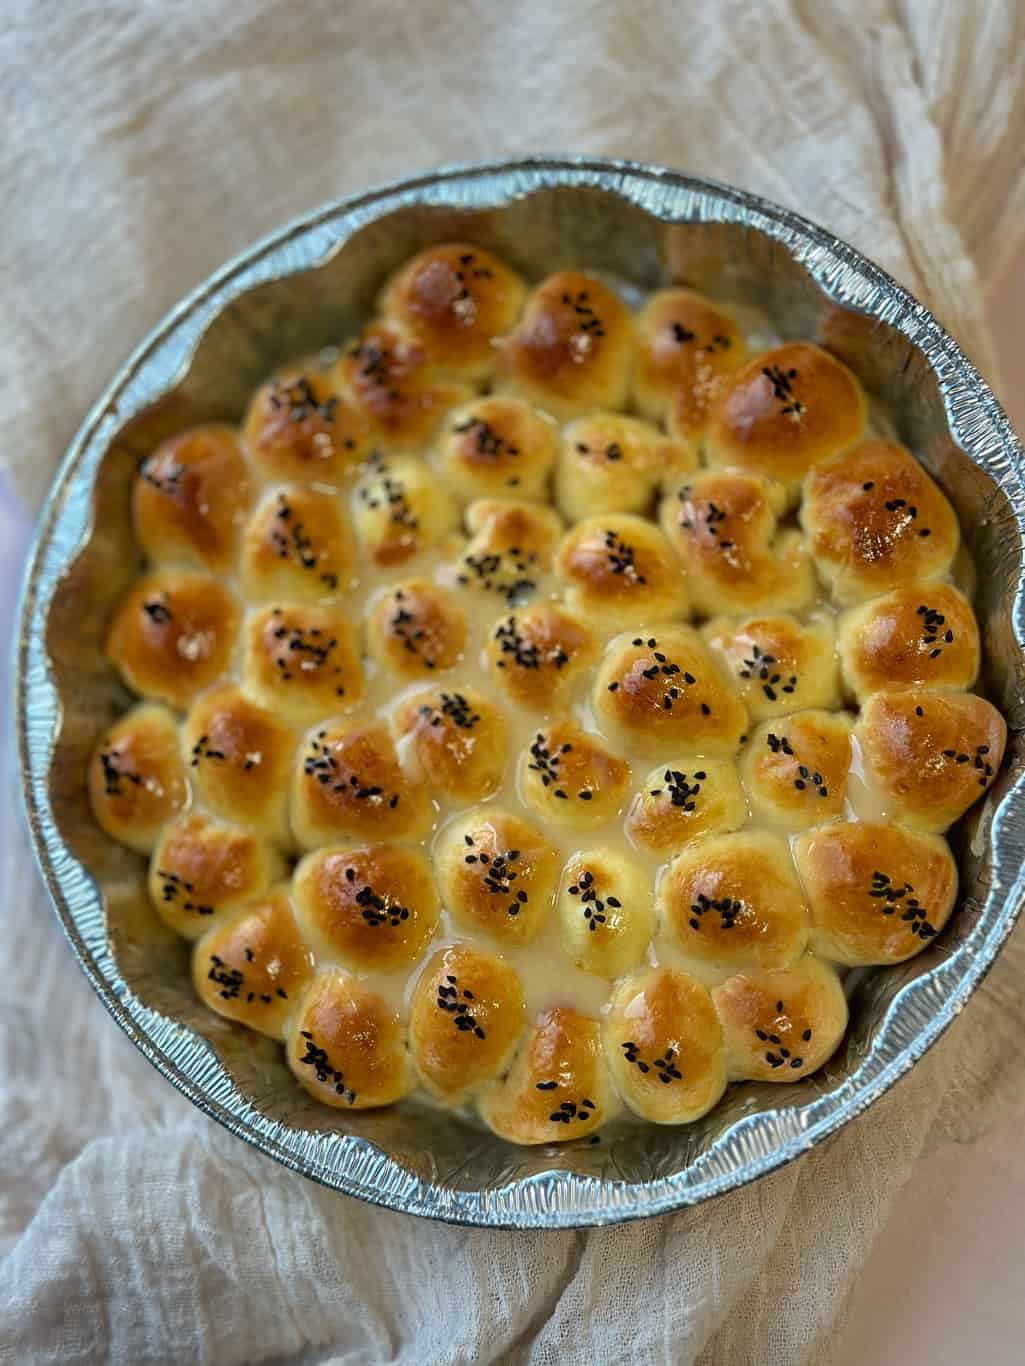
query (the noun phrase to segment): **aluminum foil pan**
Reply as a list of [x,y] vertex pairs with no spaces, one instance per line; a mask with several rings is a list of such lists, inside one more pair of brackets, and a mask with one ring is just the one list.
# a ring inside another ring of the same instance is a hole
[[[84,970],[114,1018],[158,1069],[198,1106],[268,1155],[327,1186],[398,1210],[467,1224],[535,1228],[609,1224],[696,1203],[766,1174],[816,1144],[864,1110],[926,1051],[975,991],[1021,910],[1025,884],[1025,694],[1023,597],[1024,453],[988,387],[928,311],[870,262],[811,223],[743,192],[653,167],[592,160],[532,160],[442,171],[327,206],[251,249],[212,277],[169,315],[124,365],[85,422],[65,458],[46,506],[26,579],[17,645],[16,720],[27,812],[36,851],[59,918]],[[531,277],[568,266],[604,271],[648,291],[675,278],[764,309],[787,337],[819,338],[897,415],[900,436],[919,454],[956,506],[978,574],[977,610],[985,633],[985,689],[1007,716],[1011,732],[1007,762],[992,791],[957,840],[962,877],[962,907],[938,942],[906,966],[864,976],[852,992],[852,1024],[844,1046],[823,1073],[784,1089],[754,1084],[735,1086],[707,1119],[683,1129],[619,1123],[600,1144],[519,1150],[461,1118],[407,1102],[388,1111],[344,1114],[319,1107],[294,1085],[275,1046],[212,1016],[193,1000],[185,945],[157,927],[144,895],[142,860],[103,837],[91,819],[84,790],[85,762],[97,734],[129,701],[102,654],[103,629],[113,601],[139,568],[128,525],[128,488],[139,457],[187,422],[239,418],[249,391],[278,363],[338,341],[361,323],[384,276],[417,247],[456,236],[493,248]]]

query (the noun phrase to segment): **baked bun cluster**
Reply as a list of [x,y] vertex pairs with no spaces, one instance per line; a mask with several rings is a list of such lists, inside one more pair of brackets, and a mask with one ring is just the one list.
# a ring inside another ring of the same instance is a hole
[[154,915],[191,944],[194,991],[223,1020],[280,1041],[295,1079],[315,1101],[343,1110],[387,1106],[415,1092],[442,1106],[468,1109],[513,1143],[597,1142],[609,1120],[688,1124],[714,1107],[732,1081],[797,1082],[829,1062],[847,1025],[844,970],[904,962],[941,934],[957,900],[957,871],[945,832],[988,792],[1001,767],[1008,728],[974,686],[981,670],[979,625],[955,571],[960,532],[951,504],[909,450],[875,435],[859,380],[831,353],[806,340],[759,349],[747,314],[680,286],[659,290],[635,313],[608,280],[570,269],[534,283],[476,243],[429,245],[383,282],[373,318],[335,351],[268,376],[235,427],[208,423],[168,437],[140,463],[129,500],[144,571],[115,608],[106,641],[109,659],[134,701],[98,735],[85,778],[98,826],[146,859]]

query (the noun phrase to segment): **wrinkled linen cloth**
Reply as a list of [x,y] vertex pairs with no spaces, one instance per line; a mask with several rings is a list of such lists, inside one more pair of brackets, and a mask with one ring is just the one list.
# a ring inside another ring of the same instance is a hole
[[[1025,218],[1025,9],[1017,0],[762,0],[751,3],[440,3],[160,3],[149,0],[12,0],[0,38],[3,329],[0,356],[6,434],[0,468],[34,509],[74,428],[125,353],[188,288],[249,242],[319,202],[440,163],[557,150],[635,157],[734,182],[804,212],[872,256],[929,304],[995,382],[980,292],[1019,244]],[[848,1292],[915,1161],[933,1144],[977,1135],[994,1105],[1021,1093],[1025,939],[1018,934],[962,1018],[905,1081],[836,1138],[776,1175],[697,1209],[616,1229],[574,1233],[513,1233],[456,1229],[382,1211],[316,1187],[247,1147],[188,1105],[115,1028],[72,960],[16,826],[1,870],[5,987],[0,1003],[0,1361],[24,1363],[172,1362],[517,1363],[827,1363]]]

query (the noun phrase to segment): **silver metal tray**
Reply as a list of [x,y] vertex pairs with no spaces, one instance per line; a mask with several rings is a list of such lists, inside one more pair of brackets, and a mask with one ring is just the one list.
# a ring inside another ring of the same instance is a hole
[[[927,310],[863,257],[811,223],[745,193],[657,168],[619,162],[559,159],[445,170],[327,206],[251,249],[186,298],[130,357],[86,420],[66,456],[45,508],[26,579],[17,641],[16,722],[27,813],[35,848],[59,918],[83,969],[115,1019],[157,1068],[198,1106],[268,1155],[328,1186],[398,1210],[468,1224],[533,1228],[608,1224],[693,1204],[751,1181],[799,1155],[860,1113],[923,1055],[975,991],[1020,912],[1025,891],[1025,695],[1023,595],[1025,500],[1022,450],[988,387]],[[571,264],[609,272],[644,289],[678,278],[765,309],[786,337],[816,337],[842,357],[897,416],[899,432],[954,500],[978,573],[977,607],[986,645],[984,688],[1006,714],[1011,732],[1007,762],[988,798],[954,840],[962,872],[962,905],[943,937],[909,965],[864,976],[852,992],[852,1024],[844,1046],[823,1073],[784,1089],[754,1084],[735,1086],[705,1121],[686,1127],[612,1126],[600,1144],[519,1150],[461,1118],[407,1103],[387,1111],[341,1114],[319,1107],[294,1085],[274,1045],[212,1016],[192,998],[185,945],[156,927],[143,888],[143,861],[102,836],[91,819],[82,779],[95,735],[129,700],[101,653],[111,603],[140,568],[128,525],[128,488],[138,460],[159,439],[189,422],[240,417],[246,396],[274,365],[341,339],[364,319],[384,274],[417,247],[455,235],[494,249],[532,277]]]

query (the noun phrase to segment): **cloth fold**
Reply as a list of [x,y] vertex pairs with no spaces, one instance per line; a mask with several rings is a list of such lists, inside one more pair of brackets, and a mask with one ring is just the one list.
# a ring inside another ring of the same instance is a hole
[[[317,203],[434,164],[563,149],[662,162],[754,189],[815,219],[872,256],[930,305],[995,382],[980,293],[1020,244],[1025,218],[1025,10],[1014,0],[761,0],[760,4],[585,3],[305,3],[119,0],[16,0],[0,40],[0,97],[6,116],[0,159],[7,196],[0,265],[8,311],[0,367],[9,419],[0,467],[28,509],[37,508],[62,450],[116,363],[186,290],[248,242]],[[307,1183],[237,1141],[189,1106],[106,1019],[60,936],[16,822],[0,868],[7,971],[0,1022],[0,1362],[432,1363],[827,1362],[846,1296],[914,1162],[935,1143],[969,1140],[1025,1088],[1020,991],[1025,941],[1017,934],[970,1008],[907,1079],[837,1138],[770,1178],[695,1210],[610,1231],[520,1235],[448,1228],[370,1208]]]

